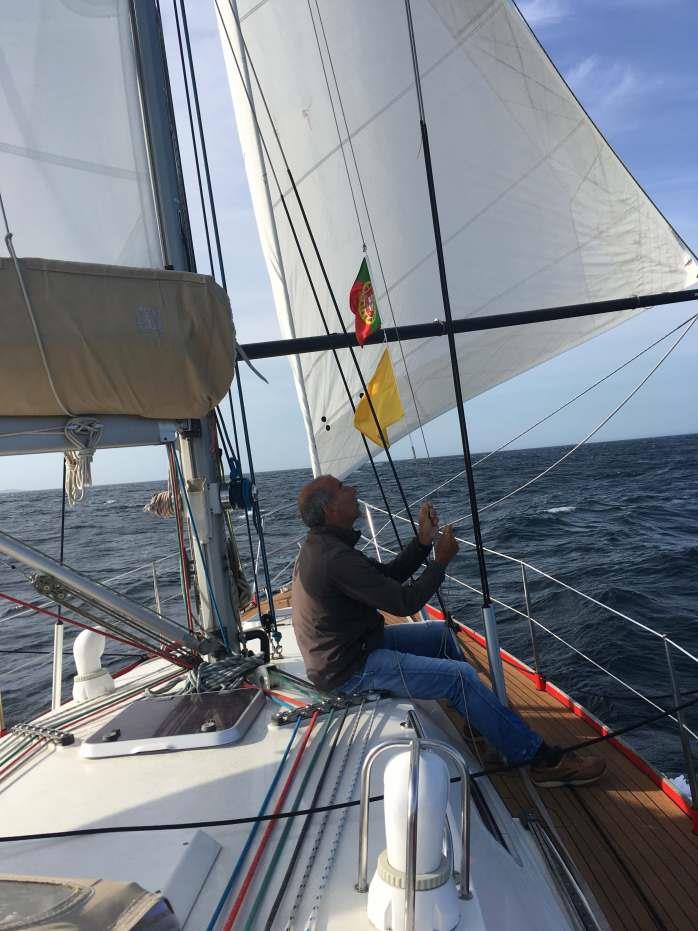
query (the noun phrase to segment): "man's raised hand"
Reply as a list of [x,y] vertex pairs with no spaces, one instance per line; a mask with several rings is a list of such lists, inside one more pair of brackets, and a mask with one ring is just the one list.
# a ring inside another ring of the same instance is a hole
[[434,553],[436,561],[445,567],[451,561],[458,551],[459,547],[454,535],[454,531],[452,525],[446,525],[441,533],[436,540]]
[[422,505],[420,509],[418,523],[418,534],[419,542],[425,546],[431,546],[437,534],[439,525],[438,516],[437,512],[433,505],[427,502]]

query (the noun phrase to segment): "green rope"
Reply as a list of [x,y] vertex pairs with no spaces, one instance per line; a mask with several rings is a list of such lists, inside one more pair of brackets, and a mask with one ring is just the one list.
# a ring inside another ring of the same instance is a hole
[[0,768],[3,768],[4,765],[13,761],[13,759],[26,749],[28,749],[29,745],[33,742],[34,738],[25,737],[18,746],[15,743],[0,759]]
[[[118,704],[125,704],[127,698],[132,698],[144,689],[159,686],[174,677],[171,672],[160,675],[156,678],[148,677],[145,685],[141,681],[123,689],[112,692],[98,700],[93,700],[95,704],[80,704],[67,707],[62,711],[58,711],[38,720],[39,724],[47,727],[65,729],[75,721],[79,722],[81,718],[89,714],[105,712],[110,708]],[[45,743],[41,738],[13,735],[10,729],[3,740],[20,739],[20,745],[13,743],[0,757],[0,768],[6,763],[10,762],[15,758],[34,741]]]
[[[288,818],[284,827],[282,833],[268,867],[260,890],[255,899],[249,916],[244,927],[244,931],[254,931],[255,919],[267,891],[268,885],[267,879],[274,871],[278,863],[293,823],[294,819]],[[328,732],[335,712],[332,708],[329,713],[317,745],[290,810],[294,811],[298,810],[309,779],[324,747]]]

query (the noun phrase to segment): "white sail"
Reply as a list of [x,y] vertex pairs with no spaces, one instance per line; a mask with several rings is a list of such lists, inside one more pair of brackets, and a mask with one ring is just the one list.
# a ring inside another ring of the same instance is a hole
[[0,54],[0,185],[17,254],[65,260],[162,268],[163,259],[153,197],[139,93],[128,0],[4,0]]
[[[453,316],[465,318],[680,289],[696,283],[697,261],[634,180],[579,105],[510,0],[413,0],[412,4]],[[365,240],[384,325],[414,324],[443,317],[409,43],[403,0],[265,0],[239,0],[241,28],[348,329],[354,326],[347,297],[360,264]],[[282,332],[304,337],[324,331],[272,174],[273,221],[266,210],[254,125],[228,39],[239,54],[231,5],[222,3],[221,34],[255,210],[272,278]],[[457,340],[463,395],[466,400],[618,324],[632,314],[625,313],[460,335]],[[343,476],[364,458],[365,450],[331,352],[302,356],[300,365],[310,407],[310,433],[324,471]],[[390,350],[407,416],[388,431],[392,441],[454,406],[446,339],[407,342]],[[332,331],[340,329],[257,88],[254,106]],[[290,300],[291,328],[270,248],[270,222],[276,223]],[[374,345],[357,352],[366,379],[373,373],[383,347]],[[362,388],[347,351],[338,353],[355,401]]]

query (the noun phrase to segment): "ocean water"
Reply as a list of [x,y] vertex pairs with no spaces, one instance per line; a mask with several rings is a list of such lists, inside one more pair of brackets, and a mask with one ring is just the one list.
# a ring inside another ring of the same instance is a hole
[[[657,711],[621,683],[665,707],[673,703],[664,640],[570,590],[577,589],[698,655],[698,435],[593,444],[582,448],[540,481],[492,508],[486,507],[556,461],[568,448],[504,451],[475,469],[483,537],[487,548],[525,560],[570,587],[564,587],[535,572],[528,572],[531,613],[549,631],[536,634],[541,671],[612,727],[639,721]],[[66,514],[65,563],[148,604],[154,604],[152,564],[155,560],[164,613],[182,620],[175,523],[143,512],[143,504],[165,484],[145,483],[91,488],[84,502]],[[15,605],[0,602],[0,684],[7,723],[26,720],[50,705],[52,619],[38,614],[19,614]],[[296,493],[311,474],[305,470],[262,473],[257,476],[274,585],[285,583],[304,530],[295,510]],[[51,555],[59,555],[61,493],[54,490],[0,494],[0,528]],[[685,772],[676,726],[665,721],[641,729],[626,739],[656,766],[673,776]],[[460,456],[397,463],[403,488],[410,502],[451,478],[463,467]],[[487,560],[492,597],[519,611],[525,609],[520,564],[489,554]],[[457,519],[458,535],[472,540],[464,478],[459,478],[430,495],[444,521]],[[497,615],[501,644],[529,663],[533,660],[527,621],[513,611],[498,605]],[[480,597],[470,589],[450,580],[442,590],[447,605],[461,621],[480,629]],[[0,591],[23,600],[37,597],[20,567],[0,561]],[[480,586],[474,550],[464,545],[450,568],[466,586]],[[682,691],[698,693],[698,665],[677,650],[671,650]],[[353,478],[363,499],[383,507],[371,467],[365,465]],[[401,500],[386,463],[378,466],[393,511],[401,508]],[[105,665],[118,668],[133,649],[108,643]],[[249,569],[250,552],[243,514],[233,515],[243,557]],[[65,664],[64,695],[69,696],[74,671],[69,655]],[[390,525],[379,533],[385,547],[394,550],[396,538]],[[687,724],[698,731],[698,705],[686,710]],[[403,541],[410,537],[410,525],[397,521]],[[66,655],[77,631],[66,626]],[[376,516],[376,530],[385,523]]]

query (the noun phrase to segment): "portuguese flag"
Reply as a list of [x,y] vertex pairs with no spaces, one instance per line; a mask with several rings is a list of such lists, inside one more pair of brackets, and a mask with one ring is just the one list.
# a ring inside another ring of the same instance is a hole
[[349,298],[350,308],[355,317],[355,329],[357,340],[362,347],[368,336],[380,329],[381,323],[376,300],[369,273],[366,258],[362,262],[356,279],[350,291]]

